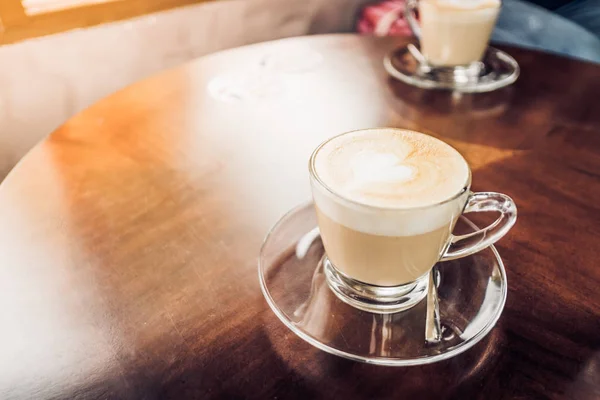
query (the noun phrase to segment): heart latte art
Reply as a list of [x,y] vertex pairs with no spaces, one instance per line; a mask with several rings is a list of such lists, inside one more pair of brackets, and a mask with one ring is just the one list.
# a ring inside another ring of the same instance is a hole
[[445,200],[460,192],[469,178],[469,169],[461,155],[453,148],[445,143],[430,136],[409,131],[380,129],[364,131],[343,135],[328,142],[320,150],[315,160],[315,167],[323,183],[337,193],[353,201],[373,206],[401,208],[431,205]]

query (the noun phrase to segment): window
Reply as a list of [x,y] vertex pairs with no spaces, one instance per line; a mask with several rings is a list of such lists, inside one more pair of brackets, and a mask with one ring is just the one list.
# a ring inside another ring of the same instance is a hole
[[29,15],[33,15],[56,11],[63,9],[74,8],[92,4],[106,3],[113,0],[23,0],[21,1],[25,14]]
[[202,2],[208,0],[0,0],[0,44],[12,43],[32,37],[41,36],[73,29],[86,27],[128,18],[181,6]]

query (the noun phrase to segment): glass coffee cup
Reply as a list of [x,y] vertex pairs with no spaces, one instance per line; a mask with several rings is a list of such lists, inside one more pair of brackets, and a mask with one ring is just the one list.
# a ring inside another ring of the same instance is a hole
[[[513,200],[506,195],[492,192],[471,193],[471,172],[466,161],[455,149],[442,141],[418,132],[388,128],[376,128],[349,132],[329,139],[316,148],[310,159],[309,166],[311,185],[320,233],[326,253],[323,262],[328,285],[341,300],[359,309],[379,313],[393,313],[413,307],[427,295],[428,274],[437,262],[468,256],[488,247],[506,234],[516,221],[517,213]],[[487,227],[465,235],[453,235],[452,231],[458,219],[463,213],[497,211],[500,216]]]
[[[405,11],[405,16],[414,34],[419,40],[421,57],[417,57],[423,70],[439,68],[454,70],[458,72],[478,74],[482,67],[481,62],[486,50],[500,10],[501,4],[500,0],[408,0]],[[419,15],[419,22],[415,17],[415,13],[418,9]]]

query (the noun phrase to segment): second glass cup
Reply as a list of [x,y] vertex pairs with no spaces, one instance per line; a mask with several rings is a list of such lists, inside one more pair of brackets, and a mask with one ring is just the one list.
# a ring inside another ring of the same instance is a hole
[[[462,70],[479,70],[481,66],[480,62],[484,55],[499,13],[501,4],[500,0],[408,0],[405,11],[405,16],[420,44],[421,60],[426,63],[421,68],[444,68]],[[414,15],[418,9],[420,22],[417,21]]]

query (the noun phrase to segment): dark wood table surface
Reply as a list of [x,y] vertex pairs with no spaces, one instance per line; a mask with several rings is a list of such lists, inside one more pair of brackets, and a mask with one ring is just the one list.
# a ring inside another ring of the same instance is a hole
[[[31,151],[0,185],[0,399],[157,399],[161,398],[344,399],[364,398],[549,399],[600,399],[600,67],[536,52],[508,49],[523,69],[515,85],[490,94],[464,95],[420,90],[389,79],[382,68],[382,56],[401,41],[336,34],[265,43],[211,55],[126,88],[72,118]],[[299,339],[280,323],[264,301],[257,279],[257,254],[266,231],[289,208],[309,198],[307,158],[321,140],[343,131],[374,126],[413,128],[439,137],[461,150],[473,168],[474,190],[493,190],[510,194],[519,206],[518,224],[497,246],[506,264],[510,288],[506,308],[495,330],[479,345],[454,359],[422,367],[390,368],[352,362],[321,352]]]

